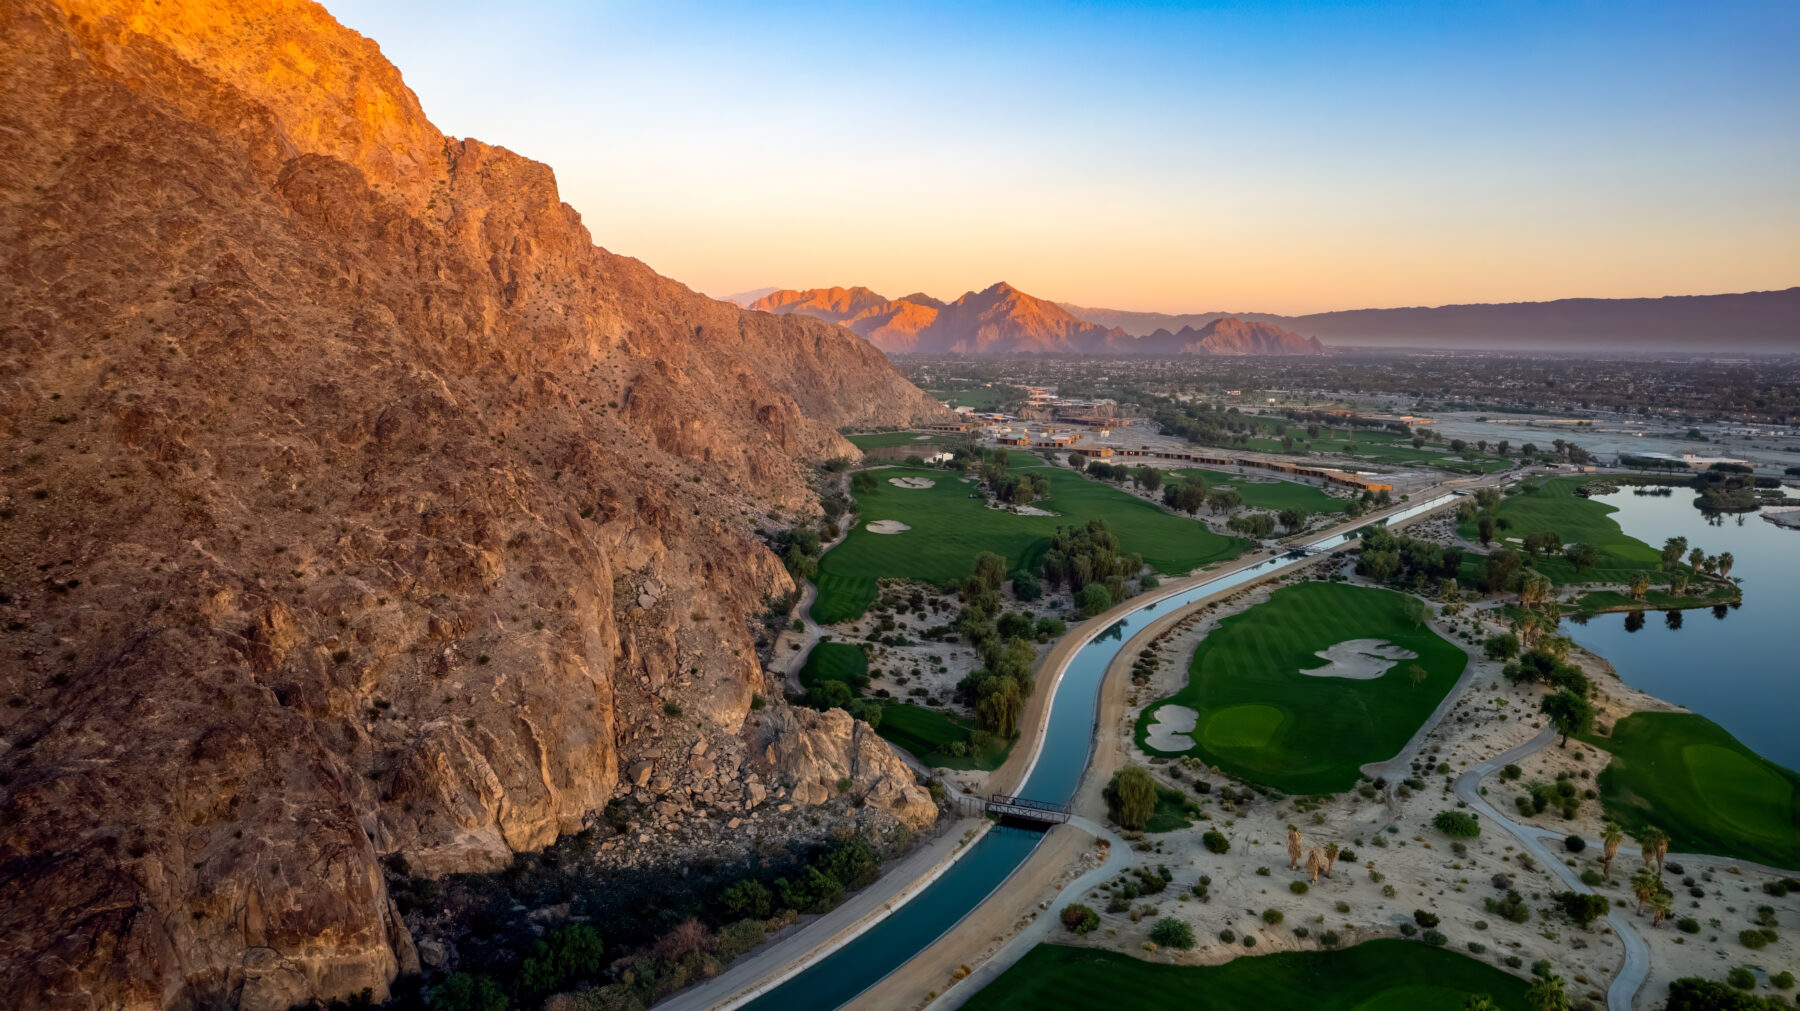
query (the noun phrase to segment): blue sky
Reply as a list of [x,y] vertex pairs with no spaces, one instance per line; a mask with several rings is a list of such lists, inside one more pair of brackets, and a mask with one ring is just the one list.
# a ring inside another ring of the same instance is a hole
[[876,4],[508,3],[327,0],[339,20],[379,41],[443,131],[497,143],[548,163],[599,242],[715,295],[763,285],[867,284],[892,296],[919,289],[947,298],[1003,278],[1035,294],[1087,304],[1139,309],[1307,311],[1361,306],[1751,290],[1800,284],[1800,3],[1220,4]]

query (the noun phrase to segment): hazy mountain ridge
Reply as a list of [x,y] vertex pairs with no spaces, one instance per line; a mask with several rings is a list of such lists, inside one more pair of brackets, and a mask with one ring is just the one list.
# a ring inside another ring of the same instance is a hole
[[1486,349],[1653,351],[1800,351],[1800,287],[1774,291],[1626,299],[1575,298],[1543,302],[1485,303],[1424,307],[1344,310],[1301,315],[1238,313],[1165,314],[1058,304],[1079,318],[1136,334],[1149,334],[1157,329],[1202,326],[1224,316],[1276,324],[1335,344]]
[[774,291],[755,302],[751,308],[779,314],[800,313],[843,324],[887,352],[990,354],[1043,353],[1147,354],[1323,354],[1323,345],[1263,321],[1211,320],[1199,328],[1185,327],[1179,332],[1162,331],[1140,340],[1119,329],[1080,319],[1059,304],[1039,299],[1002,282],[947,303],[918,293],[890,301],[864,287]]

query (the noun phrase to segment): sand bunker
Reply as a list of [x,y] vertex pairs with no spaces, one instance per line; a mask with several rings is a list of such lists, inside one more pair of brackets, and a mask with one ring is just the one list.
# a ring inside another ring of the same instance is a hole
[[933,479],[920,477],[898,477],[888,479],[889,483],[901,488],[912,489],[928,489],[934,487],[935,483]]
[[1381,677],[1400,660],[1416,659],[1417,653],[1382,639],[1365,638],[1343,641],[1314,654],[1330,662],[1324,666],[1315,668],[1303,668],[1300,673],[1313,676],[1367,680]]
[[865,528],[872,533],[881,534],[897,534],[911,529],[908,525],[894,520],[879,520],[866,523]]
[[1155,712],[1156,722],[1146,729],[1146,742],[1150,747],[1163,752],[1185,751],[1193,747],[1194,742],[1190,734],[1197,724],[1198,715],[1197,711],[1187,707],[1172,704],[1159,707]]

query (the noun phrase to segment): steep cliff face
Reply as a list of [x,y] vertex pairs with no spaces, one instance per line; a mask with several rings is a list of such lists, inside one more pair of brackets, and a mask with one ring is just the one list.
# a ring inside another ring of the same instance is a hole
[[[752,693],[764,689],[747,622],[789,578],[754,536],[758,522],[815,511],[810,462],[853,451],[836,426],[902,423],[941,411],[852,333],[808,318],[750,313],[698,295],[633,260],[597,249],[545,167],[494,146],[439,135],[376,46],[298,0],[16,0],[0,11],[0,390],[0,960],[10,1005],[25,1008],[220,1006],[264,1008],[385,988],[416,960],[377,866],[391,852],[425,873],[490,869],[569,830],[624,790],[700,810],[738,811],[774,794],[809,803],[823,771],[768,755],[836,754],[844,729],[785,714],[745,727]],[[932,810],[880,742],[860,742],[854,773],[876,810],[920,825]],[[664,753],[689,756],[678,775],[619,781]]]

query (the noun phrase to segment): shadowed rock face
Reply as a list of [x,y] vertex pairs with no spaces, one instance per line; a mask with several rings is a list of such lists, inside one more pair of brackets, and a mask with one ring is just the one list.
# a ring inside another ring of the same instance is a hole
[[[441,136],[379,50],[308,2],[16,0],[0,7],[0,406],[0,968],[9,1007],[42,1008],[235,1006],[266,1009],[386,987],[417,958],[387,895],[377,860],[394,852],[424,873],[491,869],[572,829],[624,788],[680,802],[778,791],[806,803],[825,779],[853,778],[872,807],[919,826],[935,813],[891,750],[855,728],[776,707],[753,729],[743,719],[761,680],[747,619],[791,583],[752,530],[769,509],[813,513],[809,461],[852,452],[837,426],[902,423],[941,411],[852,333],[811,319],[744,313],[595,246],[546,167],[489,145]],[[695,756],[651,785],[619,781],[647,753]]]

